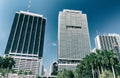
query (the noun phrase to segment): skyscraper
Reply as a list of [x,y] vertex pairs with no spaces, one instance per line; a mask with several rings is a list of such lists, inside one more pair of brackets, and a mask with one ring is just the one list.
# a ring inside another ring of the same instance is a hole
[[81,11],[71,10],[63,10],[63,12],[59,12],[58,23],[58,69],[60,70],[64,69],[73,70],[75,69],[78,63],[80,63],[80,60],[90,53],[90,41],[88,28],[87,17],[85,13],[84,15]]
[[107,35],[97,35],[95,39],[96,48],[102,50],[109,50],[113,49],[116,53],[117,54],[119,59],[120,59],[120,35],[118,34],[109,34]]
[[12,26],[11,30],[7,44],[5,51],[5,55],[9,55],[13,57],[14,59],[15,57],[16,64],[14,69],[16,69],[17,71],[21,71],[20,70],[28,72],[31,71],[34,73],[32,74],[39,74],[40,61],[43,55],[43,51],[44,37],[45,30],[46,18],[45,18],[41,15],[33,13],[22,11],[18,12],[16,12]]

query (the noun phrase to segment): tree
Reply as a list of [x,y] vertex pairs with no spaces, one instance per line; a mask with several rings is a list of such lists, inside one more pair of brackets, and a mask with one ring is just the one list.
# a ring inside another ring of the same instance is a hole
[[[88,78],[85,76],[89,76],[87,75],[92,74],[92,78],[98,78],[99,75],[104,73],[105,70],[110,71],[112,70],[114,77],[115,78],[116,78],[115,75],[116,75],[115,72],[115,67],[114,69],[115,65],[118,65],[119,61],[118,60],[115,53],[114,54],[113,50],[107,51],[109,50],[96,50],[96,53],[91,53],[84,58],[83,59],[80,64],[76,67],[76,70],[78,78]],[[92,73],[88,73],[88,72],[90,69]],[[80,77],[81,76],[83,77]]]
[[58,78],[75,78],[73,71],[64,69],[63,71],[59,71],[58,74]]
[[119,64],[118,63],[117,57],[115,53],[113,53],[113,50],[110,50],[109,53],[109,57],[110,61],[109,59],[110,63],[114,77],[115,78],[116,78],[115,73],[115,69],[114,68],[115,64]]
[[2,65],[3,59],[0,55],[0,68],[2,68]]
[[63,78],[63,71],[58,71],[58,75],[57,73],[58,78]]
[[120,65],[116,55],[113,51],[114,50],[108,50],[110,51],[106,50],[96,50],[96,53],[91,53],[81,60],[80,64],[78,64],[75,71],[74,70],[74,74],[73,72],[73,70],[71,74],[71,72],[67,70],[64,70],[60,72],[58,72],[58,78],[67,78],[71,75],[72,77],[72,73],[73,73],[74,77],[75,78],[117,78],[115,77],[119,78],[120,76]]
[[37,78],[42,78],[39,76],[39,75],[35,77]]
[[5,73],[4,77],[5,76],[8,78],[8,74],[12,68],[14,65],[15,67],[15,62],[13,58],[9,56],[4,56],[6,57],[0,57],[0,61],[1,65],[0,63],[0,68],[4,70],[3,71],[2,73]]
[[11,70],[14,65],[15,67],[15,63],[14,58],[13,58],[9,56],[5,56],[3,59],[3,60],[2,64],[3,62],[2,66],[3,68],[8,69],[10,70],[10,68]]
[[32,75],[34,73],[31,71],[27,74]]
[[91,67],[89,63],[90,63],[89,58],[88,57],[90,56],[87,56],[84,58],[83,59],[79,65],[77,65],[76,70],[77,74],[77,78],[91,78],[92,77],[92,73],[90,72],[92,72]]
[[16,73],[18,72],[13,69],[11,69],[10,72],[12,73]]
[[27,75],[29,73],[25,71],[24,70],[24,75]]
[[[97,66],[99,74],[103,72],[103,66],[102,68],[103,60],[103,54],[101,50],[96,50],[97,59],[96,57],[97,61]],[[100,68],[100,69],[99,70],[99,68]]]
[[18,75],[24,74],[23,73],[23,71],[21,69],[19,72],[18,70]]
[[109,71],[105,70],[102,74],[99,75],[100,78],[113,78],[113,74]]
[[120,64],[119,64],[115,65],[115,67],[116,75],[119,76],[118,78],[120,78],[120,68]]

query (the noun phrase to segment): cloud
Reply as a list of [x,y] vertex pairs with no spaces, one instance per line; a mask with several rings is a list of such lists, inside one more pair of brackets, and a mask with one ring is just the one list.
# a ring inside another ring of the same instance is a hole
[[53,44],[51,45],[56,47],[58,45],[55,43],[51,43]]

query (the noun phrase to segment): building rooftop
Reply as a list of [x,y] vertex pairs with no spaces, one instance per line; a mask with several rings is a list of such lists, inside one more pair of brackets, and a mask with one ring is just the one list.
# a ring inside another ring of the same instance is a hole
[[96,36],[120,36],[119,34],[114,33],[110,33],[108,34],[100,34]]
[[20,13],[33,16],[40,17],[44,18],[43,17],[43,15],[38,14],[29,12],[23,11],[18,12],[16,13]]
[[78,13],[82,13],[82,11],[76,10],[74,10],[64,9],[63,12],[69,12]]

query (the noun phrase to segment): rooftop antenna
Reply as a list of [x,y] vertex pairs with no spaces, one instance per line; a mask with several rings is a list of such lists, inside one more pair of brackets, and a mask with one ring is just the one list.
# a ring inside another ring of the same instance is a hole
[[28,5],[27,12],[29,12],[31,7],[31,0],[28,0]]

